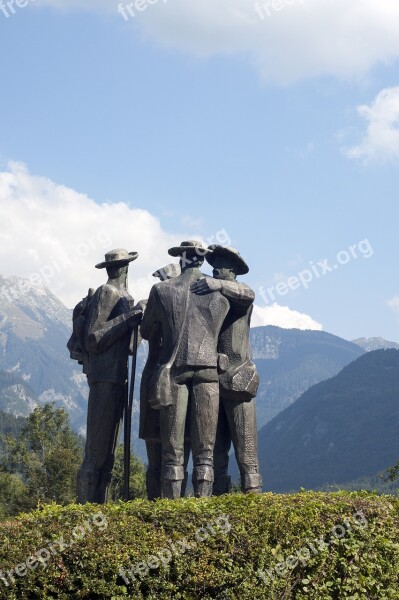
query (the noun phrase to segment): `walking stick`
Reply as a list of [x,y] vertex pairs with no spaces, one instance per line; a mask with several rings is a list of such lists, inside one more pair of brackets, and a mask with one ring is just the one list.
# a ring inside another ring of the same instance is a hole
[[132,362],[130,381],[130,386],[128,392],[126,389],[125,415],[124,424],[124,476],[123,499],[128,502],[129,498],[130,463],[131,453],[131,429],[132,413],[134,393],[136,367],[137,361],[138,333],[138,325],[133,328],[133,339]]

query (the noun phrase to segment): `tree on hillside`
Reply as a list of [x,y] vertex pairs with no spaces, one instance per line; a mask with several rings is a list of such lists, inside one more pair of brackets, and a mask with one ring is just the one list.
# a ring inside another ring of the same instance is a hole
[[395,465],[386,470],[386,475],[385,480],[388,481],[392,481],[392,482],[398,479],[399,477],[399,460]]
[[17,438],[7,435],[4,440],[5,450],[2,460],[2,467],[4,472],[19,476],[26,490],[24,509],[34,508],[39,502],[55,502],[63,504],[75,501],[76,475],[82,460],[83,443],[81,438],[71,430],[69,416],[65,410],[55,408],[54,404],[47,404],[42,407],[38,407],[28,416],[26,424]]
[[18,436],[26,422],[25,418],[20,416],[18,417],[0,410],[0,450],[2,449],[1,444],[3,436],[9,434],[14,437]]
[[26,505],[26,487],[18,475],[8,473],[0,471],[0,519],[4,519],[12,515],[18,514],[19,512],[23,511]]

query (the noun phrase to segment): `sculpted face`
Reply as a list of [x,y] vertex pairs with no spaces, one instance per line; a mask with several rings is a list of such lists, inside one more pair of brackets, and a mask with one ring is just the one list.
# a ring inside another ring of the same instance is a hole
[[232,264],[225,256],[219,256],[215,258],[213,266],[213,276],[215,279],[228,280],[233,280],[237,277]]
[[128,265],[124,265],[126,266],[118,267],[110,267],[106,268],[109,279],[113,280],[114,279],[118,279],[124,275],[127,275],[128,271]]
[[201,267],[204,262],[204,258],[201,254],[194,252],[185,252],[180,258],[180,266],[182,271],[187,270],[185,269],[196,267]]

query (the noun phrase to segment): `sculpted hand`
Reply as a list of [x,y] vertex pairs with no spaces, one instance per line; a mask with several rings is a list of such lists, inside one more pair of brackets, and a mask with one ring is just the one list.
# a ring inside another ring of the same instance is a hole
[[143,299],[145,300],[141,300],[133,307],[134,309],[142,311],[144,313],[145,310],[148,302],[148,299]]
[[140,309],[133,309],[127,313],[127,321],[129,326],[133,327],[140,324],[142,319],[143,313]]
[[217,291],[221,290],[222,286],[221,281],[216,279],[210,278],[206,278],[204,277],[195,282],[191,284],[190,288],[192,292],[199,295],[203,295]]

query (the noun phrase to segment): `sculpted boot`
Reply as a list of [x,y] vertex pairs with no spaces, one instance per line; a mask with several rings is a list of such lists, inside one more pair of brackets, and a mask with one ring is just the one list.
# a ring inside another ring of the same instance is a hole
[[213,485],[213,495],[218,496],[225,494],[230,493],[231,489],[231,477],[228,475],[221,475],[217,477],[216,477],[214,482]]
[[194,493],[195,497],[208,497],[212,496],[214,475],[213,468],[208,466],[200,466],[195,468],[194,467],[193,480]]
[[175,481],[163,479],[162,484],[162,497],[168,499],[178,499],[181,497],[181,493],[182,481]]
[[184,479],[184,468],[179,466],[168,466],[163,468],[162,483],[162,497],[170,499],[177,499],[181,497],[182,483]]
[[262,493],[262,487],[263,483],[261,475],[258,473],[251,474],[247,474],[241,477],[241,485],[243,493]]

